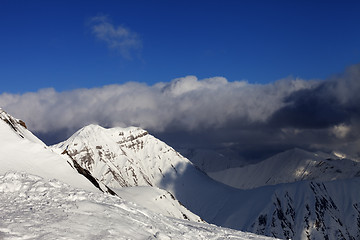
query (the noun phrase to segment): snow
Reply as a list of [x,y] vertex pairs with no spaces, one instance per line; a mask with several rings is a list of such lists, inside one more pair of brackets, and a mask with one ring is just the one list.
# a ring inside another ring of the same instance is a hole
[[148,239],[248,239],[260,240],[268,238],[203,223],[197,223],[161,215],[123,199],[105,194],[92,192],[74,188],[57,180],[48,180],[31,174],[15,172],[9,172],[0,176],[0,239],[8,240],[23,239]]
[[119,189],[113,189],[120,197],[128,200],[140,206],[150,209],[155,212],[160,214],[177,218],[182,219],[187,219],[194,222],[204,222],[200,217],[191,212],[187,209],[170,193],[164,190],[154,187],[140,186],[135,187],[127,187]]

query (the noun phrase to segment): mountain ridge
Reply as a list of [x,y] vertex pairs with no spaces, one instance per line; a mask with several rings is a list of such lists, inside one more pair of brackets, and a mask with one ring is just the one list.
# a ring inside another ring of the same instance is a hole
[[[91,138],[94,142],[78,138],[78,133],[73,134],[74,138],[70,137],[71,141],[66,141],[58,145],[71,151],[73,157],[85,165],[90,164],[92,171],[99,173],[106,168],[118,167],[124,182],[129,185],[146,186],[150,184],[169,191],[188,208],[208,222],[222,226],[282,238],[300,239],[335,238],[342,236],[346,239],[356,239],[359,235],[359,226],[352,226],[352,222],[356,221],[360,216],[355,206],[360,202],[360,195],[353,189],[359,182],[358,178],[348,179],[346,184],[340,184],[342,180],[330,181],[325,181],[314,179],[260,187],[247,190],[236,189],[214,181],[170,147],[148,134],[138,137],[130,134],[130,130],[120,128],[106,129],[92,126],[89,134],[95,134]],[[105,176],[101,178],[111,183],[109,172],[104,170]],[[347,201],[342,200],[337,194],[342,187],[342,192]],[[149,181],[142,180],[142,174],[146,174]],[[96,131],[100,129],[103,132],[96,136]],[[295,153],[305,153],[296,148]],[[103,165],[107,161],[112,164]],[[111,138],[111,142],[104,141]],[[121,187],[121,183],[114,183]],[[109,138],[108,134],[114,136]],[[107,155],[107,160],[103,157]]]
[[263,161],[258,163],[237,168],[231,168],[216,172],[206,172],[209,176],[218,181],[233,187],[243,189],[248,189],[268,185],[275,185],[281,183],[288,183],[305,180],[331,181],[331,180],[352,178],[360,176],[360,163],[349,159],[336,157],[338,156],[322,153],[312,153],[299,148],[294,148],[275,155]]

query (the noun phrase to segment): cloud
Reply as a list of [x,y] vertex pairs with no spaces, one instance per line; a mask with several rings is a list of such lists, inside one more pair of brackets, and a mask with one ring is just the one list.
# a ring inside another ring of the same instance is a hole
[[322,82],[314,88],[305,89],[297,91],[289,95],[285,100],[287,105],[273,114],[271,121],[275,124],[285,127],[292,127],[310,129],[325,129],[335,127],[339,131],[344,132],[346,126],[358,124],[360,116],[360,64],[349,67],[344,73]]
[[92,32],[95,36],[98,39],[105,42],[110,49],[114,49],[118,51],[124,58],[130,59],[133,51],[139,51],[142,47],[142,42],[137,34],[129,29],[125,27],[120,25],[115,27],[110,21],[107,16],[98,16],[93,18],[89,22],[90,27]]
[[298,135],[297,142],[303,144],[307,141],[310,143],[306,146],[316,149],[323,149],[328,151],[332,148],[338,150],[349,151],[354,155],[360,156],[360,146],[359,142],[360,126],[360,64],[348,67],[343,73],[321,82],[313,88],[304,89],[294,92],[284,99],[286,105],[273,113],[269,120],[269,125],[275,128],[301,129],[302,133]]
[[89,89],[78,89],[70,91],[58,92],[53,89],[43,89],[36,92],[21,94],[0,94],[0,106],[14,116],[25,120],[29,128],[49,142],[55,143],[67,137],[79,128],[91,123],[99,124],[106,127],[123,126],[140,126],[175,147],[189,147],[214,148],[231,147],[247,158],[254,159],[261,158],[270,154],[293,147],[299,147],[312,150],[333,151],[345,151],[353,155],[359,155],[360,143],[360,98],[358,93],[360,89],[360,64],[351,67],[342,74],[325,81],[311,81],[289,78],[266,84],[253,84],[243,81],[232,82],[222,77],[199,79],[194,76],[189,76],[175,79],[170,82],[160,82],[152,86],[134,82]]
[[297,90],[311,87],[313,83],[297,79],[282,80],[269,85],[256,85],[243,82],[228,82],[225,78],[219,77],[200,80],[193,76],[175,79],[169,83],[159,83],[152,86],[135,82],[131,82],[120,85],[113,85],[90,89],[79,89],[63,92],[57,92],[53,89],[43,89],[37,92],[26,93],[22,95],[10,94],[0,94],[0,104],[6,109],[14,114],[27,120],[34,131],[41,132],[57,129],[82,127],[84,124],[95,123],[111,127],[119,124],[128,125],[137,125],[158,132],[166,131],[173,128],[189,131],[224,127],[231,122],[241,122],[246,125],[252,122],[263,122],[275,111],[285,104],[281,101],[284,97]]
[[337,125],[332,128],[332,131],[335,136],[339,138],[345,138],[347,134],[351,131],[351,128],[348,126],[344,124],[339,124],[341,125]]

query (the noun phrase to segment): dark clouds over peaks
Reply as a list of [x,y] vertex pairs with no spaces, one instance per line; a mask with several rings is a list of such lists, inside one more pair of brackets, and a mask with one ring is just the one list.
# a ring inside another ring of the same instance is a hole
[[145,84],[130,82],[125,84],[105,86],[101,88],[80,89],[64,92],[58,92],[53,89],[45,89],[20,95],[4,93],[0,95],[0,104],[7,112],[26,121],[29,129],[51,142],[60,141],[85,125],[93,123],[108,127],[133,125],[142,127],[175,147],[193,147],[212,148],[231,147],[248,158],[260,158],[270,153],[296,147],[326,151],[338,150],[354,155],[359,155],[360,143],[359,135],[360,91],[360,65],[355,65],[348,68],[345,72],[325,81],[308,81],[300,79],[284,79],[268,84],[251,84],[243,81],[230,83],[226,78],[218,77],[200,80],[193,76],[176,79],[168,83],[161,82],[151,86]]
[[331,80],[322,82],[314,88],[301,90],[294,92],[284,99],[284,102],[288,103],[288,105],[280,109],[272,115],[272,122],[276,122],[281,126],[289,126],[299,128],[308,128],[312,129],[321,128],[327,128],[339,124],[349,124],[358,118],[360,109],[359,105],[360,101],[359,95],[360,89],[360,67],[359,65],[351,67],[343,74],[333,78]]

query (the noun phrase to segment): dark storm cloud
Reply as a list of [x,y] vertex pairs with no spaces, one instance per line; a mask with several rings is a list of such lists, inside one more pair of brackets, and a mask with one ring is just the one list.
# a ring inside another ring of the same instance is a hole
[[312,88],[299,90],[292,93],[284,99],[285,106],[275,111],[268,121],[268,127],[279,129],[280,136],[284,135],[287,142],[291,141],[296,145],[324,151],[337,150],[344,151],[359,156],[360,138],[360,65],[353,65],[344,72],[325,81],[320,82],[319,85]]
[[348,124],[355,118],[359,117],[360,101],[359,95],[360,91],[360,81],[359,64],[348,68],[345,73],[327,81],[322,82],[320,85],[312,89],[306,89],[297,91],[284,99],[286,106],[275,112],[271,118],[270,122],[276,126],[312,129],[327,128],[341,123]]
[[329,93],[326,89],[326,83],[324,83],[314,89],[301,90],[292,94],[288,97],[284,99],[284,102],[288,104],[274,113],[270,120],[270,124],[279,127],[289,127],[310,129],[325,128],[348,121],[349,117],[351,117],[351,113],[349,113],[333,94]]

